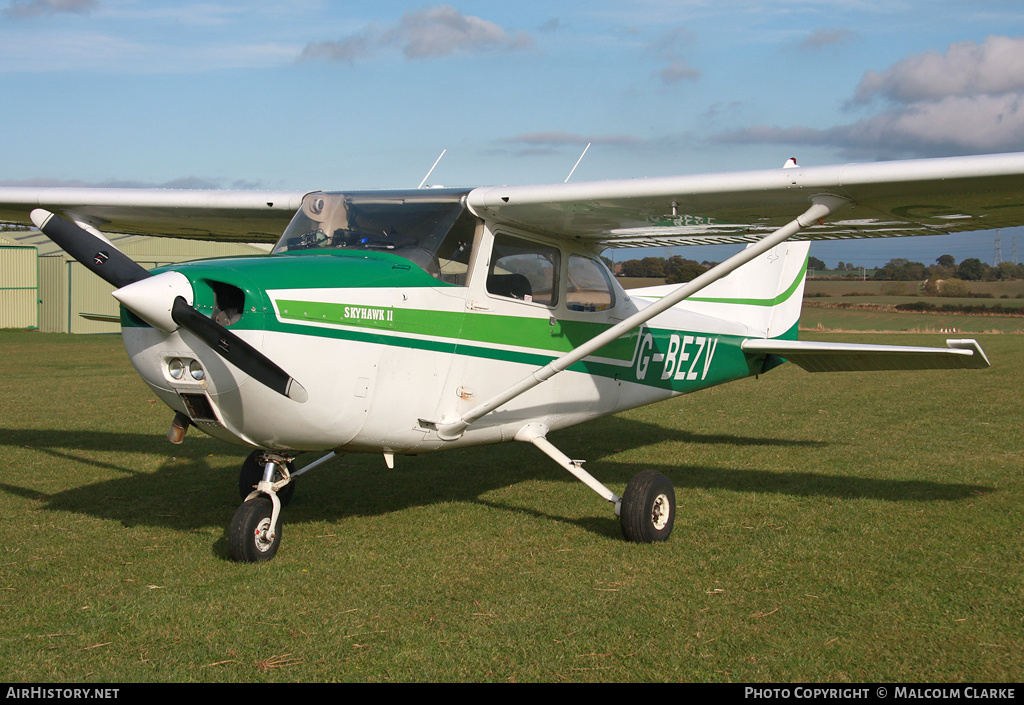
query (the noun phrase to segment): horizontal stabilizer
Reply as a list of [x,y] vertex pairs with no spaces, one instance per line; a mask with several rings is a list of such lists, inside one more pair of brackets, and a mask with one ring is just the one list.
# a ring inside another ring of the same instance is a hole
[[86,313],[80,312],[79,316],[88,320],[106,323],[115,323],[120,324],[121,320],[120,315]]
[[980,369],[989,367],[990,363],[980,345],[974,339],[946,340],[948,348],[936,348],[781,340],[769,339],[747,339],[742,344],[743,352],[750,354],[770,354],[779,356],[811,372],[906,370],[935,369]]

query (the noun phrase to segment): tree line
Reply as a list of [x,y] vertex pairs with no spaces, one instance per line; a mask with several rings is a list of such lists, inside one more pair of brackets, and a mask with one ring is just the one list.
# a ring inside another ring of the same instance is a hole
[[1024,278],[1024,265],[1010,262],[1003,262],[996,266],[991,266],[977,258],[967,258],[958,263],[953,256],[947,254],[937,258],[934,264],[928,265],[899,258],[893,259],[873,274],[873,279],[889,281],[921,281],[925,280],[936,281],[957,279],[968,282],[975,281],[997,281]]
[[678,256],[666,257],[648,257],[624,261],[616,273],[625,277],[664,278],[667,284],[678,283],[690,281],[715,266],[716,262],[705,261],[701,263]]
[[[1024,279],[1024,264],[1003,262],[996,266],[989,265],[976,258],[968,258],[958,263],[952,255],[943,254],[930,265],[901,258],[894,258],[882,267],[872,271],[870,278],[883,281],[943,281],[947,280],[976,281],[995,281],[1015,279]],[[709,261],[699,262],[678,256],[667,257],[649,257],[624,261],[618,267],[616,273],[625,277],[665,278],[667,284],[690,281],[718,263]],[[835,269],[830,269],[824,261],[812,256],[808,261],[808,269],[818,272],[834,272],[838,275],[855,276],[862,268],[851,263],[839,262]]]

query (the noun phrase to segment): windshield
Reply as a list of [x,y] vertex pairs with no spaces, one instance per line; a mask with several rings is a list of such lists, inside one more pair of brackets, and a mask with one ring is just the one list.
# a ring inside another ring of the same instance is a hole
[[465,191],[427,189],[401,192],[317,193],[308,194],[272,252],[279,253],[313,250],[348,249],[390,252],[405,257],[442,281],[464,285],[478,220],[464,206]]

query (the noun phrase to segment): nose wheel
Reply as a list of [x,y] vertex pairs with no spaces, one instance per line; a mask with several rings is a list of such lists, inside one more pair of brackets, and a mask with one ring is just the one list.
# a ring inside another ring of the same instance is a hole
[[235,513],[228,530],[229,549],[232,560],[247,563],[267,561],[274,557],[280,545],[282,532],[280,518],[281,508],[291,497],[294,487],[292,480],[294,465],[291,458],[264,451],[255,451],[248,456],[241,469],[238,486],[243,503]]
[[230,525],[228,535],[231,558],[236,561],[249,563],[267,561],[274,557],[280,545],[282,532],[280,521],[274,522],[273,502],[267,496],[258,496],[243,503],[236,512]]

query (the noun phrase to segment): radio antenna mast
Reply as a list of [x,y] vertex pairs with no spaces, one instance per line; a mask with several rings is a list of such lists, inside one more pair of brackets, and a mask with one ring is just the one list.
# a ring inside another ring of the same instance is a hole
[[568,182],[591,145],[591,143],[588,143],[577,161],[567,177],[564,183],[568,183]]
[[430,169],[424,177],[417,188],[423,188],[427,180],[438,164],[443,157],[446,152],[446,149],[444,149],[439,156]]

